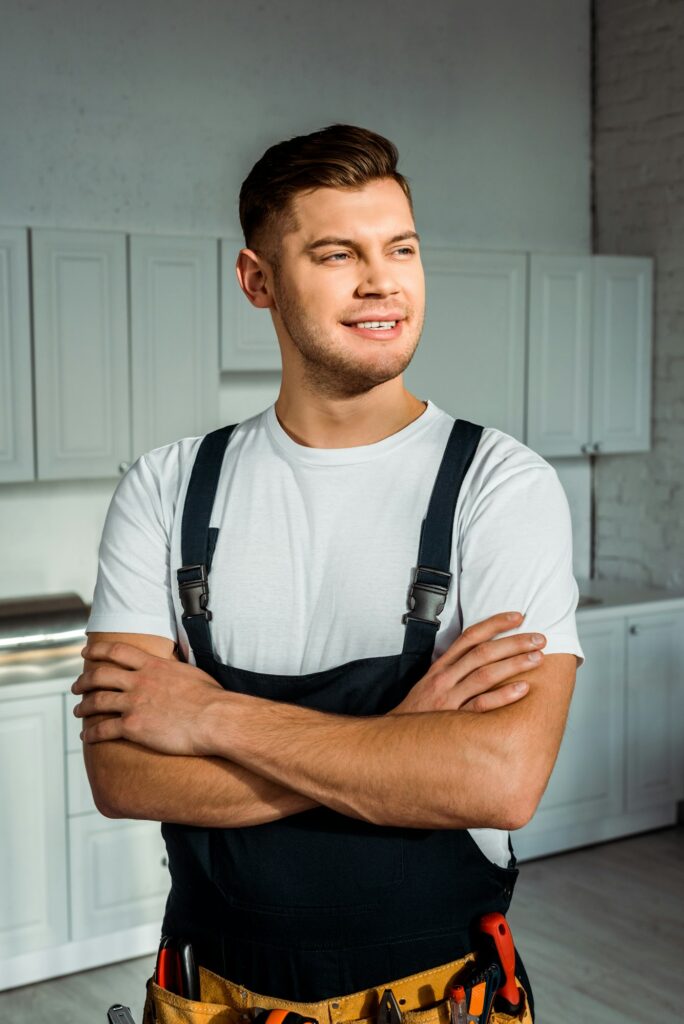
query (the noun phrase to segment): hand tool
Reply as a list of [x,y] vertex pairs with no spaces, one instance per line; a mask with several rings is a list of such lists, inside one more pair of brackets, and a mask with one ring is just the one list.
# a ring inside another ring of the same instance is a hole
[[267,1009],[258,1007],[254,1007],[251,1012],[254,1024],[320,1024],[315,1018],[303,1016],[286,1008]]
[[448,994],[450,1002],[450,1018],[451,1024],[468,1024],[468,1016],[465,989],[461,984],[448,990]]
[[159,947],[155,969],[154,980],[161,987],[176,994],[182,994],[181,969],[180,957],[174,939],[169,936],[162,936]]
[[482,970],[477,970],[475,974],[463,982],[467,1009],[466,1024],[488,1024],[495,994],[500,983],[501,975],[498,963],[491,963]]
[[113,1004],[108,1011],[108,1024],[135,1024],[130,1008],[119,1004]]
[[384,990],[379,1000],[377,1016],[377,1024],[402,1024],[403,1017],[402,1012],[392,990],[388,988]]
[[505,917],[499,913],[491,913],[479,918],[479,944],[483,962],[494,961],[499,965],[502,980],[494,1001],[495,1010],[515,1016],[520,1012],[524,998],[516,983],[515,974],[515,950],[512,935]]
[[200,1001],[200,991],[199,974],[194,955],[191,943],[186,941],[179,941],[178,946],[178,951],[180,963],[180,971],[181,995],[190,1000]]

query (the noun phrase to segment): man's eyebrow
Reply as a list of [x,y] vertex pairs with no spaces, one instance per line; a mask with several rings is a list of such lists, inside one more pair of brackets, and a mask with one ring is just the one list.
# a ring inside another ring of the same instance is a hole
[[[310,252],[316,249],[331,245],[341,246],[354,249],[358,249],[358,243],[352,239],[333,236],[326,236],[311,243],[304,248],[303,252]],[[402,241],[413,239],[420,242],[420,237],[418,233],[414,231],[406,231],[394,236],[387,241],[386,244],[393,244]]]

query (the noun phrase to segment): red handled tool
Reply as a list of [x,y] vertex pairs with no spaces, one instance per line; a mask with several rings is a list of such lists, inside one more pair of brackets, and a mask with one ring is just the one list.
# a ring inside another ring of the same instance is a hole
[[484,957],[498,964],[501,972],[501,983],[497,989],[494,1004],[497,1011],[515,1016],[520,1011],[523,1001],[523,996],[517,985],[515,977],[515,950],[511,932],[505,917],[500,913],[490,913],[480,918],[479,923],[480,938]]

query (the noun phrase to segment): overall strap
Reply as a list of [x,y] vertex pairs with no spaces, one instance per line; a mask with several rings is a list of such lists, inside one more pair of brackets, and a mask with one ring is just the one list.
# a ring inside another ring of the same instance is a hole
[[213,615],[207,606],[209,597],[208,578],[219,529],[209,527],[210,520],[226,447],[236,424],[214,430],[204,436],[197,451],[186,494],[181,525],[181,552],[182,566],[177,571],[179,594],[183,609],[182,621],[198,666],[205,671],[210,671],[213,660],[213,648],[209,623]]
[[456,505],[462,482],[472,461],[484,428],[466,420],[457,419],[454,423],[446,446],[432,492],[426,516],[422,525],[417,568],[408,595],[409,611],[402,616],[402,622],[406,624],[403,654],[426,654],[432,652],[436,634],[441,624],[438,616],[445,606],[452,575],[450,569],[452,538]]

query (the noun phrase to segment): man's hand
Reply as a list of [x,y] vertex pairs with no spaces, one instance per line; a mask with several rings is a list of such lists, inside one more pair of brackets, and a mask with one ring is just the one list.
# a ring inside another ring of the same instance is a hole
[[[201,715],[222,688],[211,676],[194,666],[172,659],[155,657],[130,644],[98,641],[88,643],[81,653],[84,659],[106,663],[86,668],[71,687],[73,694],[84,694],[83,700],[74,707],[74,716],[86,718],[82,735],[83,743],[94,743],[108,740],[126,739],[166,754],[195,756],[204,754],[197,743],[197,724]],[[88,726],[87,717],[111,713],[118,715]]]
[[[404,699],[390,714],[451,710],[488,711],[511,704],[525,696],[530,686],[523,679],[507,685],[505,681],[523,672],[532,671],[544,662],[540,649],[547,643],[543,634],[519,634],[494,640],[493,637],[518,625],[522,618],[521,612],[497,614],[468,627],[442,655],[432,663],[427,673],[414,686]],[[530,652],[539,652],[538,658],[530,660]]]

